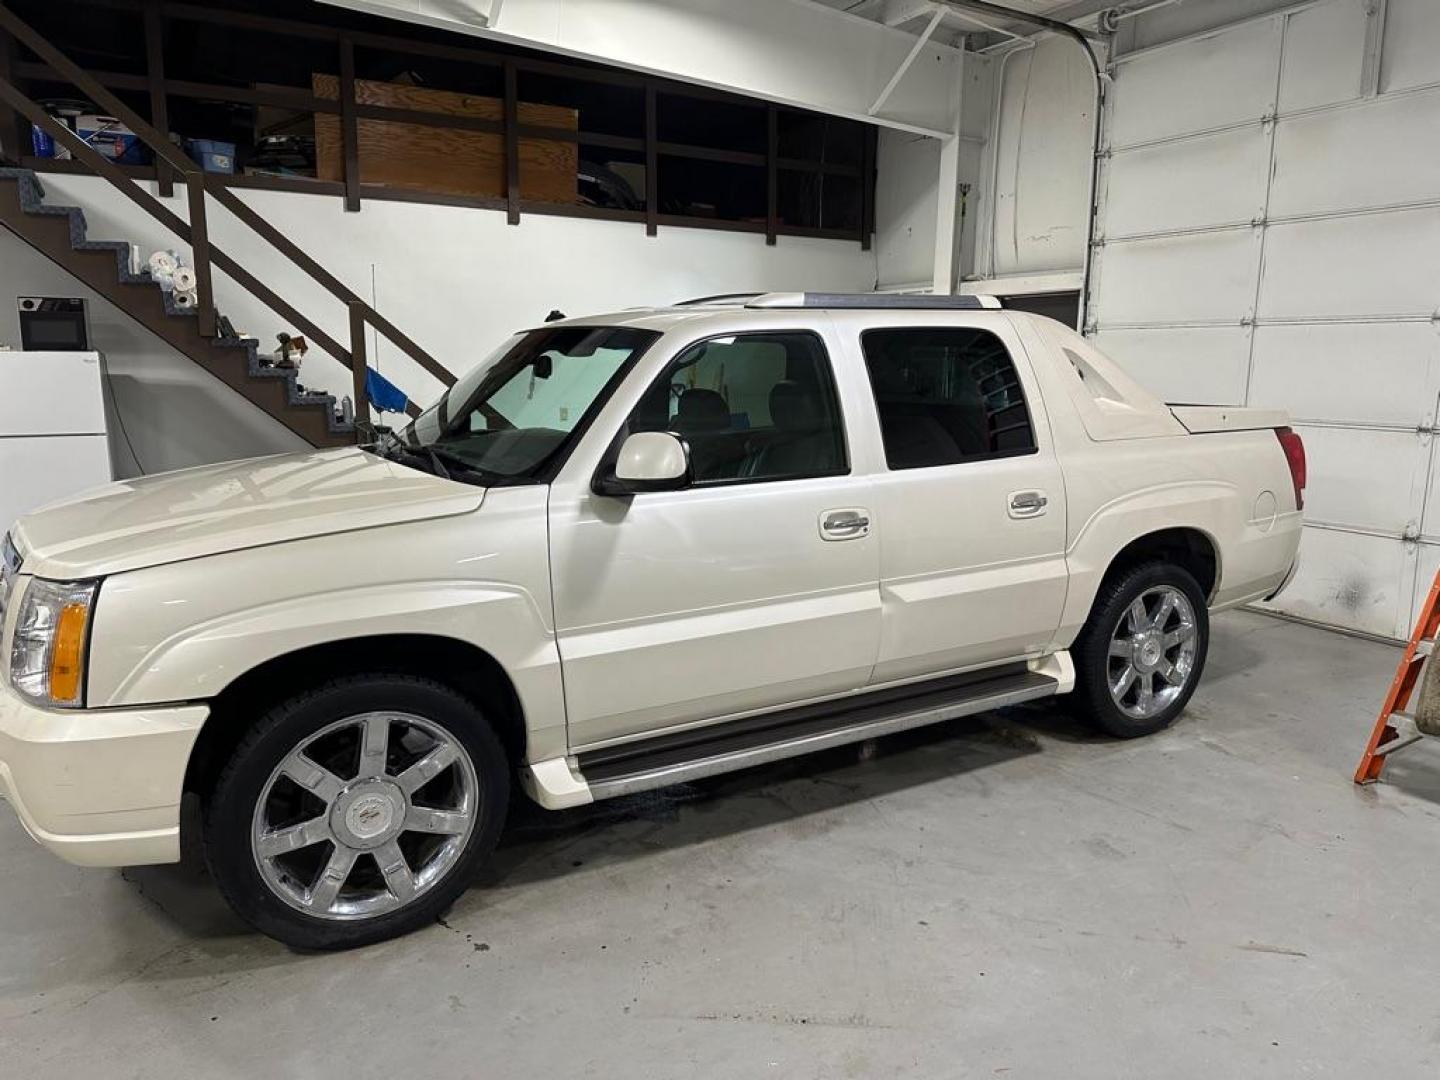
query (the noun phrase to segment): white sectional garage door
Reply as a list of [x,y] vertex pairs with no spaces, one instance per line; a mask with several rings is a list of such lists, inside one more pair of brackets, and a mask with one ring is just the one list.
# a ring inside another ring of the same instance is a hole
[[1099,345],[1170,402],[1285,406],[1306,442],[1311,471],[1301,573],[1274,607],[1294,614],[1390,637],[1405,637],[1440,561],[1440,475],[1434,439],[1440,393],[1440,3],[1435,0],[1323,0],[1195,38],[1136,53],[1116,62],[1108,109],[1090,323]]

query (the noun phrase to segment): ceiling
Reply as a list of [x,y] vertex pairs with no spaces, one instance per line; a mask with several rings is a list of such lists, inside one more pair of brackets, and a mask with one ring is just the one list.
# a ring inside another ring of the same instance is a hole
[[[948,3],[946,14],[932,35],[935,41],[958,46],[967,37],[971,48],[981,48],[1004,41],[1007,36],[1032,34],[1039,28],[1020,20],[1009,20],[989,14],[963,10],[961,6]],[[808,0],[810,2],[913,34],[920,34],[930,22],[937,5],[929,0]],[[1106,8],[1120,6],[1117,0],[993,0],[1002,6],[1051,19],[1073,23]]]

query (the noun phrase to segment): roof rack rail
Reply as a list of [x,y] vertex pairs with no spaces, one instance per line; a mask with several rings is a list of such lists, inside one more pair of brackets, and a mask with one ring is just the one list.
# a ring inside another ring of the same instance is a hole
[[772,293],[758,294],[744,305],[749,308],[785,309],[790,308],[865,309],[976,310],[997,310],[1001,308],[1000,300],[992,296],[933,294],[836,293]]
[[766,294],[758,292],[737,292],[704,296],[680,301],[672,305],[678,307],[697,306],[718,303],[726,301],[748,301]]

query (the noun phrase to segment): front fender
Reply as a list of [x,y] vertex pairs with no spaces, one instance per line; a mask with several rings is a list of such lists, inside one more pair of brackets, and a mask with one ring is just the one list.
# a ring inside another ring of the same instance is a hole
[[92,638],[88,688],[90,705],[111,707],[212,699],[241,676],[265,663],[312,646],[386,634],[423,635],[455,639],[489,653],[510,676],[532,735],[565,733],[557,643],[553,630],[543,513],[517,513],[503,532],[503,544],[481,542],[493,531],[476,527],[491,509],[487,509],[469,517],[354,532],[146,569],[114,576],[103,583]]

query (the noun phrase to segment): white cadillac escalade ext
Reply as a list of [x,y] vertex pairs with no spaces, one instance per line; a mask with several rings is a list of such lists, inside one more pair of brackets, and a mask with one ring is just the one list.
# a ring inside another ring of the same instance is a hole
[[0,784],[31,835],[74,864],[118,865],[178,860],[182,792],[198,793],[208,867],[232,906],[258,929],[297,946],[335,948],[383,939],[430,921],[458,896],[497,841],[514,781],[545,808],[566,808],[1050,695],[1070,694],[1101,729],[1120,738],[1158,731],[1187,705],[1207,657],[1208,612],[1273,596],[1297,564],[1304,451],[1280,412],[1162,405],[1070,329],[980,298],[764,294],[554,323],[513,336],[405,429],[365,447],[262,458],[115,484],[20,519],[7,539],[0,595]]

